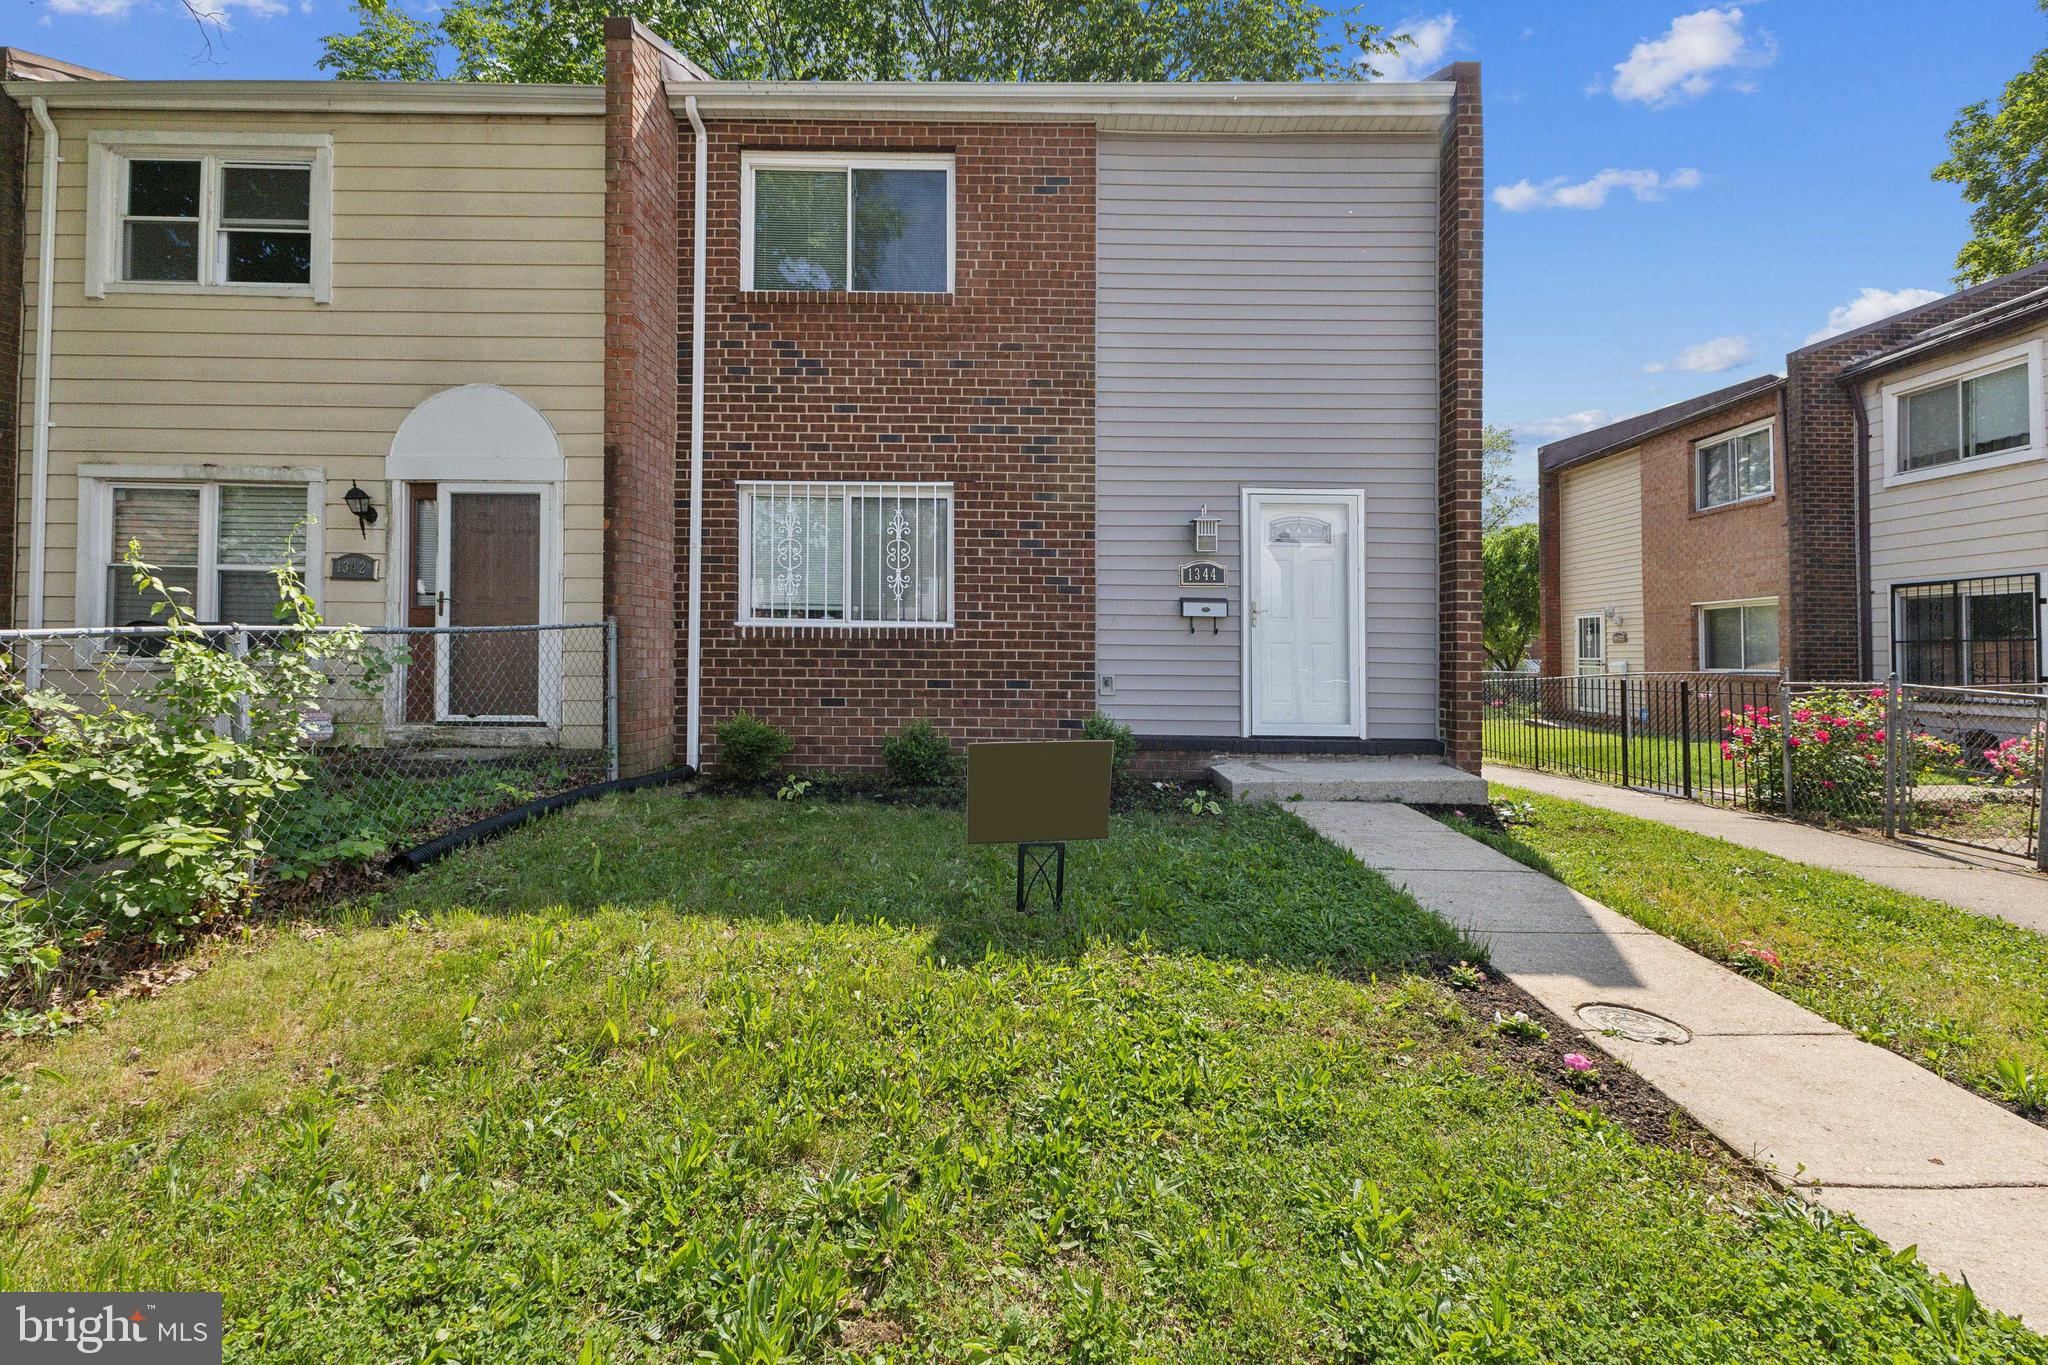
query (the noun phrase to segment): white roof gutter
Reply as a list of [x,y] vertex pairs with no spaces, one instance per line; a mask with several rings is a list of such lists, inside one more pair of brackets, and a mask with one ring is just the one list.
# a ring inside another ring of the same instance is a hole
[[704,472],[707,211],[708,191],[708,135],[694,98],[686,97],[683,108],[694,133],[693,174],[693,242],[692,263],[689,517],[685,763],[694,768],[701,767],[701,699],[702,511]]
[[[28,578],[27,626],[32,629],[44,626],[47,537],[49,438],[51,424],[50,373],[53,348],[54,252],[57,213],[58,173],[62,161],[58,134],[42,96],[31,99],[30,112],[44,142],[38,241],[37,316],[34,405],[31,468],[30,556]],[[30,685],[38,682],[39,660],[32,659]]]
[[719,117],[771,114],[787,117],[846,118],[884,116],[907,119],[1054,120],[1089,122],[1112,129],[1225,127],[1248,132],[1267,125],[1283,130],[1431,131],[1440,125],[1451,109],[1455,89],[1450,82],[1278,83],[1186,82],[1123,83],[846,82],[760,82],[670,81],[667,91],[674,107],[694,98],[702,114]]

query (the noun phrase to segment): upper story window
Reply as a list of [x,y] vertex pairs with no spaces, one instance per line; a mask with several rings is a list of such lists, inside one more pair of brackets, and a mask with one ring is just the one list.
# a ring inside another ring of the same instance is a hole
[[2036,341],[1888,386],[1883,391],[1885,429],[1892,454],[1884,473],[1886,483],[1909,482],[2033,458],[2041,453],[2042,398],[2041,343]]
[[1901,398],[1901,468],[1907,472],[2027,446],[2029,442],[2027,366],[2022,364],[1912,393]]
[[1774,487],[1774,465],[1771,421],[1767,421],[1701,442],[1695,447],[1696,509],[1703,511],[1772,494]]
[[325,135],[93,134],[89,145],[93,224],[86,293],[96,298],[110,291],[246,293],[300,295],[326,302],[331,290],[331,150]]
[[946,293],[953,289],[953,158],[943,154],[822,155],[760,152],[743,155],[742,288],[749,290]]

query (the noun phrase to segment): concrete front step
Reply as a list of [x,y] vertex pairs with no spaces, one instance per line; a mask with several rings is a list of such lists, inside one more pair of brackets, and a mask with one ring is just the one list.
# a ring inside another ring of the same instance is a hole
[[1234,799],[1285,802],[1290,800],[1383,802],[1449,805],[1486,802],[1487,790],[1485,780],[1434,758],[1363,756],[1244,756],[1217,759],[1209,772],[1222,792]]

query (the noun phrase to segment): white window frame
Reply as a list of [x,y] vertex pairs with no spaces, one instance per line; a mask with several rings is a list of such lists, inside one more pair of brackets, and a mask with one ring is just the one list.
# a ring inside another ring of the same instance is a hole
[[[111,293],[166,294],[307,298],[318,304],[332,303],[333,139],[329,134],[289,133],[93,132],[88,135],[88,224],[84,292],[87,298],[103,298]],[[221,280],[219,199],[222,170],[229,165],[307,166],[309,170],[310,280],[305,284],[246,283]],[[197,281],[133,281],[122,278],[122,231],[127,164],[133,160],[189,160],[202,162]]]
[[[217,540],[220,489],[229,485],[304,485],[306,501],[304,581],[317,609],[324,609],[322,526],[326,478],[323,470],[298,467],[191,466],[90,464],[79,467],[79,517],[75,603],[76,620],[80,626],[117,626],[127,624],[107,620],[106,571],[119,557],[112,533],[112,492],[117,486],[197,489],[200,493],[199,560],[196,590],[190,605],[198,621],[212,621],[217,603]],[[269,623],[241,622],[252,627]]]
[[[1694,603],[1697,649],[1698,671],[1729,674],[1774,672],[1778,666],[1749,666],[1747,661],[1746,609],[1756,607],[1770,607],[1779,611],[1779,656],[1782,661],[1784,634],[1780,599],[1776,597],[1710,601]],[[1708,661],[1706,618],[1707,612],[1739,608],[1745,612],[1743,640],[1744,666],[1734,668],[1709,666]]]
[[[1776,461],[1775,438],[1775,419],[1768,417],[1755,422],[1694,441],[1692,462],[1693,504],[1695,512],[1716,512],[1729,508],[1767,500],[1775,496]],[[1733,442],[1760,431],[1768,434],[1770,483],[1763,491],[1739,496],[1728,501],[1710,504],[1705,503],[1704,456],[1708,448],[1728,442]]]
[[[845,480],[742,480],[737,482],[738,577],[736,622],[739,626],[831,631],[890,630],[952,631],[956,622],[958,502],[954,484],[947,482],[901,482]],[[841,591],[850,593],[854,578],[850,504],[855,497],[888,497],[945,499],[944,620],[868,620],[755,616],[752,599],[752,501],[757,491],[785,492],[794,497],[838,497],[847,520],[842,542]]]
[[[831,296],[870,294],[910,294],[936,298],[951,296],[956,290],[956,235],[955,156],[950,153],[829,153],[748,151],[741,154],[741,289],[756,292],[754,277],[755,197],[756,170],[764,169],[845,172],[848,202],[846,289],[833,290],[768,290],[764,292]],[[945,174],[946,262],[944,291],[900,290],[877,291],[854,289],[852,267],[856,226],[852,201],[853,171],[867,169],[899,169],[944,170]]]
[[[1883,418],[1882,484],[1886,488],[1966,475],[2043,458],[2048,452],[2048,395],[2043,395],[2043,340],[2034,339],[1882,386],[1881,395]],[[2029,395],[2029,444],[1983,456],[1964,456],[1953,462],[1910,471],[1904,468],[1905,449],[1900,418],[1903,399],[1930,390],[1963,383],[2022,363],[2026,364]]]

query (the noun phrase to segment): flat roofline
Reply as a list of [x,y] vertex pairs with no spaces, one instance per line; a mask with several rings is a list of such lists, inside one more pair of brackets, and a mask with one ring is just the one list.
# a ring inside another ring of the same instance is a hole
[[53,109],[101,109],[114,111],[304,112],[321,113],[382,112],[407,113],[602,116],[605,91],[597,85],[525,85],[475,82],[289,81],[218,81],[7,81],[0,88],[23,108],[39,96]]
[[886,115],[910,119],[957,118],[1092,122],[1105,127],[1139,127],[1205,123],[1297,125],[1307,123],[1372,131],[1434,131],[1449,114],[1456,90],[1450,81],[1334,83],[1272,82],[1021,83],[1017,82],[768,82],[673,80],[666,84],[671,103],[678,111],[693,96],[701,112],[711,115],[775,115],[813,118]]

